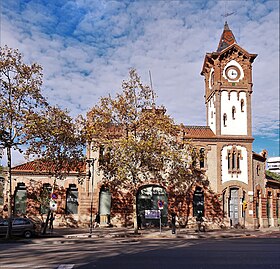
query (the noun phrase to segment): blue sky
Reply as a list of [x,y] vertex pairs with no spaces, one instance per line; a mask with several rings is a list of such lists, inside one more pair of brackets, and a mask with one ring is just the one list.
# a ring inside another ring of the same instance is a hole
[[[206,116],[204,98],[204,78],[200,75],[205,53],[216,51],[226,18],[221,15],[225,13],[235,13],[226,19],[239,45],[249,52],[258,54],[253,66],[253,133],[255,140],[253,145],[254,151],[259,152],[264,148],[268,150],[270,156],[279,156],[279,1],[170,1],[144,0],[132,1],[78,0],[74,1],[58,0],[10,0],[1,2],[0,43],[21,50],[27,63],[36,62],[44,67],[44,78],[43,93],[51,103],[70,109],[72,115],[85,114],[102,96],[116,93],[120,88],[122,80],[128,78],[128,72],[131,67],[135,67],[144,82],[149,85],[149,69],[152,74],[153,86],[158,96],[158,103],[166,106],[169,114],[179,123],[190,125],[206,125]],[[15,163],[22,162],[22,157],[15,153],[14,157]]]

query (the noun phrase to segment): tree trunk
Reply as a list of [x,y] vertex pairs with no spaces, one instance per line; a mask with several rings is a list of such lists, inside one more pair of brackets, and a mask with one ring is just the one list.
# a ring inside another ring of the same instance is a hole
[[44,225],[44,228],[42,234],[45,235],[46,233],[46,232],[48,225],[50,217],[51,211],[49,208],[46,221]]
[[8,226],[7,230],[6,239],[10,239],[11,238],[12,226],[12,219],[13,215],[12,210],[12,184],[11,167],[11,148],[9,145],[7,148],[7,156],[8,174],[9,189],[8,202]]

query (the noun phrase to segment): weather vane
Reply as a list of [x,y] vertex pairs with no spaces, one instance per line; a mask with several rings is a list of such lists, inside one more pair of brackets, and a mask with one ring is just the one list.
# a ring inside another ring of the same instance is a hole
[[230,16],[236,13],[234,12],[227,12],[227,1],[225,1],[225,5],[224,14],[222,15],[221,16],[225,18]]

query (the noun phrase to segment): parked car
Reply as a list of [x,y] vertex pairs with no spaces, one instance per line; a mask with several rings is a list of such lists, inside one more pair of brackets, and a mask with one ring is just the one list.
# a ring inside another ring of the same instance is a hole
[[[12,235],[17,236],[22,236],[26,238],[29,238],[37,234],[38,232],[37,226],[36,225],[31,219],[25,218],[13,218],[12,223]],[[8,219],[0,219],[0,235],[6,235],[8,227]]]

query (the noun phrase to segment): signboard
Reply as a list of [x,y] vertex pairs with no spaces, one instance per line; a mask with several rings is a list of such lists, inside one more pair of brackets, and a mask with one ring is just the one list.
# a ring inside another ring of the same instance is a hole
[[57,210],[57,202],[53,200],[50,200],[50,210],[55,211]]
[[161,217],[161,211],[159,210],[145,210],[145,218],[148,219],[160,219]]

